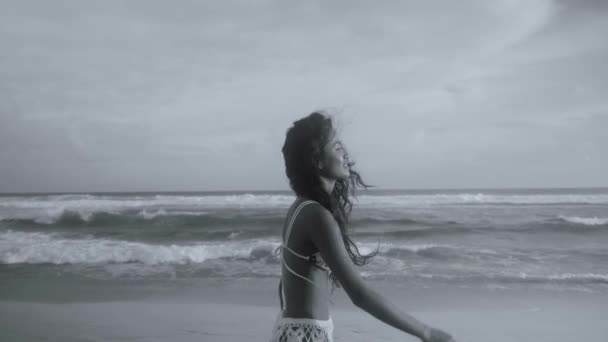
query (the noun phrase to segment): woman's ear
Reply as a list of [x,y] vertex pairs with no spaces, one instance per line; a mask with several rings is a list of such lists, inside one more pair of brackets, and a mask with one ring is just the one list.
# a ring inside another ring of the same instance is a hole
[[323,164],[322,160],[321,160],[314,158],[313,159],[313,163],[316,164],[317,169],[319,170],[323,170]]

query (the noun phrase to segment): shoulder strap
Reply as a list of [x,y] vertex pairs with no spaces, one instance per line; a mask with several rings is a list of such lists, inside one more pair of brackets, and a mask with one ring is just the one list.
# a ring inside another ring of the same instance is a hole
[[315,203],[317,202],[311,200],[307,200],[300,203],[300,204],[296,209],[292,215],[287,228],[285,235],[285,240],[284,245],[287,246],[288,244],[289,238],[293,224],[295,221],[295,219],[300,211],[306,204]]
[[[283,246],[287,247],[292,226],[296,216],[303,207],[307,204],[312,203],[317,203],[311,200],[306,200],[299,204],[296,208],[291,215],[287,229],[285,235]],[[284,310],[286,309],[286,301],[284,300],[285,296],[284,290],[282,287],[282,275],[279,284],[279,296],[281,309]],[[303,278],[302,276],[297,274],[290,269],[285,262],[281,253],[280,257],[281,259],[281,263],[285,265],[290,271],[298,276]],[[288,216],[293,208],[293,207],[289,209]],[[311,281],[305,278],[304,279],[309,282]]]

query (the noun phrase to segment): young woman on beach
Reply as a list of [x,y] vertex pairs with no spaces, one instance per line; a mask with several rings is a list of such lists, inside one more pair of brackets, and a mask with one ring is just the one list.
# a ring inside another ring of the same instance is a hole
[[424,324],[402,311],[364,282],[355,266],[365,265],[378,251],[362,256],[357,247],[347,234],[346,226],[352,206],[351,198],[357,186],[369,187],[352,167],[354,163],[349,161],[347,152],[339,138],[330,116],[324,113],[315,112],[294,122],[287,132],[282,151],[284,157],[287,177],[297,197],[288,212],[282,235],[282,245],[276,250],[282,261],[282,275],[279,287],[281,311],[277,317],[272,332],[271,342],[293,342],[333,341],[333,321],[329,311],[329,282],[332,281],[332,292],[335,287],[342,287],[355,305],[391,326],[418,337],[425,342],[454,342],[449,334]]

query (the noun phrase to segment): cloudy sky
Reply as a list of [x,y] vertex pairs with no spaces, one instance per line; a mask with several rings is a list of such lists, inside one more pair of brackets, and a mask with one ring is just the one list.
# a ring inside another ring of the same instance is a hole
[[556,187],[608,186],[608,0],[332,1],[48,1],[0,0],[0,192],[206,190],[288,190],[281,150],[287,127],[297,119],[319,109],[334,111],[341,134],[366,182],[385,188]]

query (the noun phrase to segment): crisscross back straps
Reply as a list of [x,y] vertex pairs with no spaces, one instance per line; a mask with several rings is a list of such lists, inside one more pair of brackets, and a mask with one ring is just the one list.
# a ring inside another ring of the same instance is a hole
[[[311,200],[306,200],[299,204],[295,210],[291,215],[284,238],[283,245],[286,246],[289,240],[290,232],[291,234],[291,229],[296,217],[301,209],[307,204],[312,203],[317,203]],[[282,281],[283,279],[282,274],[279,285],[279,296],[281,308],[283,311],[284,305],[286,309],[286,303],[283,303],[287,300],[284,300],[285,296],[282,286]],[[282,252],[282,245],[281,248],[281,258],[282,264],[284,264]],[[288,266],[285,264],[286,268]]]

